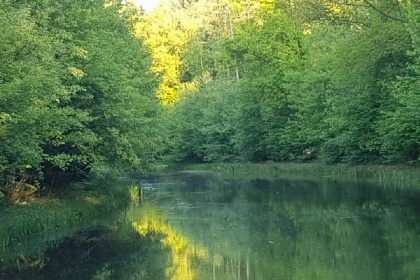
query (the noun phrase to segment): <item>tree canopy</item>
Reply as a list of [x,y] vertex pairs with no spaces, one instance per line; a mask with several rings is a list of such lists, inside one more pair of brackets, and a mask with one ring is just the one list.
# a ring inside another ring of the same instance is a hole
[[174,107],[171,119],[177,123],[173,125],[175,156],[179,159],[193,159],[197,161],[240,160],[262,161],[267,160],[309,160],[318,159],[328,162],[362,163],[415,162],[419,160],[417,97],[418,35],[419,3],[415,1],[399,1],[353,0],[349,1],[317,0],[228,1],[213,0],[209,1],[173,1],[170,10],[175,15],[190,16],[198,24],[187,32],[189,40],[179,52],[181,80],[186,77],[195,83],[195,93],[178,90],[179,101]]
[[0,173],[2,182],[13,180],[39,180],[51,186],[59,186],[86,176],[93,165],[103,162],[116,166],[127,166],[143,169],[151,168],[158,152],[157,144],[159,137],[158,119],[160,105],[153,92],[158,82],[150,71],[151,58],[142,41],[133,36],[130,13],[122,11],[119,2],[101,1],[55,1],[47,0],[25,1],[5,1],[0,2],[0,50]]
[[420,156],[419,107],[420,9],[418,1],[378,0],[255,0],[168,1],[147,14],[128,1],[96,1],[3,0],[0,6],[0,184],[17,180],[41,181],[48,186],[57,186],[85,177],[93,166],[104,163],[117,168],[128,168],[145,171],[154,169],[162,155],[170,155],[177,160],[210,161],[303,161],[316,159],[331,163],[383,163],[392,162],[417,163]]

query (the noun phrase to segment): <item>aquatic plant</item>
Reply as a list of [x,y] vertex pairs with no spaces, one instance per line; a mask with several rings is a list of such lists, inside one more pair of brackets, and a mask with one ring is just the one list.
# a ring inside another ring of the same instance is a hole
[[418,188],[420,181],[420,172],[419,168],[405,165],[352,165],[340,164],[330,165],[322,163],[282,163],[268,162],[266,163],[228,163],[196,164],[183,166],[183,170],[202,170],[211,171],[220,176],[237,179],[263,179],[292,178],[300,178],[321,179],[326,178],[345,181],[367,181],[380,183],[383,187],[404,188]]
[[136,184],[132,183],[129,189],[129,190],[131,201],[138,202],[141,197],[142,190],[141,186],[140,186]]

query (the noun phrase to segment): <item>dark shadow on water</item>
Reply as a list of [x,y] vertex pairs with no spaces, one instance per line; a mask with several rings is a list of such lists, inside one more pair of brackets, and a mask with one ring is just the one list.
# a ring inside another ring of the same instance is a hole
[[160,280],[165,279],[165,264],[167,260],[167,252],[162,248],[158,237],[151,235],[142,238],[131,228],[115,230],[100,228],[79,232],[71,238],[67,238],[46,250],[43,258],[38,260],[24,255],[19,256],[14,264],[5,271],[0,272],[0,279],[35,280],[75,279],[79,280],[102,279],[147,279]]

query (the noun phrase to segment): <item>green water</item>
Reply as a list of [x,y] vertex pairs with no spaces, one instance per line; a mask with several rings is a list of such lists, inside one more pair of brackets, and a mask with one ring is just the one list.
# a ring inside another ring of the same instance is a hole
[[401,279],[420,279],[420,192],[413,190],[396,190],[370,184],[303,180],[228,180],[216,174],[206,173],[180,173],[153,178],[143,182],[143,199],[107,222],[98,223],[69,237],[49,242],[48,248],[41,252],[34,249],[40,242],[16,245],[1,252],[0,279],[129,279],[184,280],[293,279],[358,279],[396,280]]

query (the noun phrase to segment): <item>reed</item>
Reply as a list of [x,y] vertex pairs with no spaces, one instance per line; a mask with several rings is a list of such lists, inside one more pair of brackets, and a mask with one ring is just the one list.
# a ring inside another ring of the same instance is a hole
[[321,163],[281,163],[269,162],[267,163],[226,163],[196,164],[183,166],[183,169],[212,171],[223,176],[228,178],[245,179],[265,179],[290,178],[328,178],[345,181],[368,181],[380,183],[383,187],[404,188],[416,188],[420,187],[420,168],[411,166],[387,165],[349,165],[343,164],[329,165]]
[[33,238],[41,235],[57,233],[69,227],[75,227],[80,226],[95,219],[106,216],[111,213],[123,208],[129,204],[130,198],[127,186],[117,185],[116,187],[85,191],[76,188],[74,192],[67,194],[65,198],[43,198],[37,199],[32,203],[25,205],[10,205],[2,210],[2,214],[0,220],[0,243],[1,247],[6,247],[15,242]]
[[141,197],[141,187],[137,184],[132,183],[129,189],[129,190],[131,201],[138,202]]

